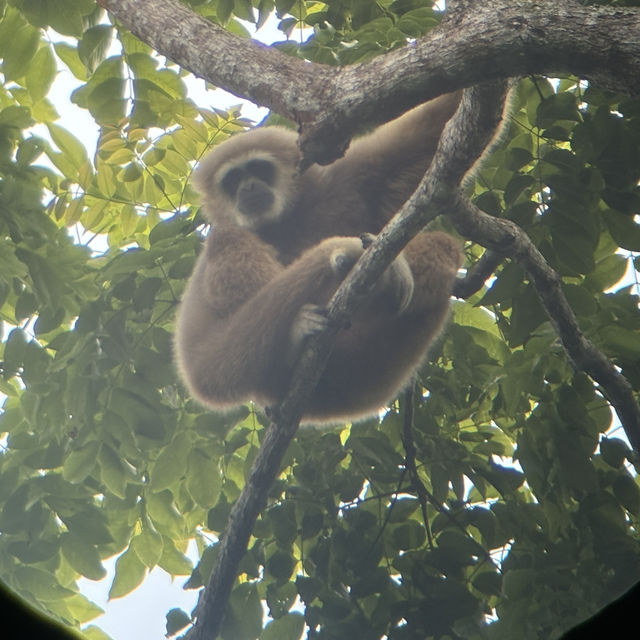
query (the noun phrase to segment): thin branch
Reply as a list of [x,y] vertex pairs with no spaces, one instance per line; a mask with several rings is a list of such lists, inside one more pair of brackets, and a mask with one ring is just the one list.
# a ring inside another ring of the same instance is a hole
[[463,299],[467,299],[472,295],[481,289],[484,284],[494,273],[496,269],[504,260],[504,254],[488,249],[481,257],[467,272],[464,278],[457,279],[453,288],[453,295],[458,298]]
[[[413,436],[415,391],[416,384],[414,379],[411,385],[405,392],[403,397],[404,405],[403,427],[401,436],[405,453],[404,467],[408,471],[411,484],[417,495],[420,505],[427,538],[427,542],[430,549],[434,549],[434,542],[428,517],[427,504],[430,499],[435,502],[435,496],[431,495],[420,478],[418,472],[416,462],[417,452]],[[436,504],[436,509],[446,511],[441,505]],[[469,534],[465,530],[465,535]]]
[[515,260],[526,270],[534,285],[543,306],[562,343],[564,349],[576,368],[585,372],[600,385],[602,392],[614,408],[634,450],[640,454],[640,407],[636,401],[632,387],[626,379],[601,351],[596,348],[583,334],[561,288],[562,279],[548,264],[525,232],[514,223],[508,220],[495,218],[481,211],[460,193],[452,201],[449,215],[460,233],[478,243]]

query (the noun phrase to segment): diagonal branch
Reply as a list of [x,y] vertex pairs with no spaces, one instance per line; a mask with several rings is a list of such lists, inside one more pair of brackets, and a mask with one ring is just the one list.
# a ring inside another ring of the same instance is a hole
[[454,283],[453,295],[458,298],[463,299],[467,299],[482,288],[484,284],[494,273],[496,269],[504,260],[504,254],[493,250],[487,250],[473,266],[468,269],[464,278],[460,278]]
[[599,384],[602,392],[614,408],[635,451],[640,453],[640,408],[635,398],[631,385],[602,352],[597,349],[583,334],[561,288],[561,278],[547,263],[542,255],[524,231],[514,223],[508,220],[495,218],[481,211],[462,195],[458,194],[449,213],[458,231],[475,242],[503,255],[513,258],[526,270],[534,285],[547,314],[575,368],[584,371]]

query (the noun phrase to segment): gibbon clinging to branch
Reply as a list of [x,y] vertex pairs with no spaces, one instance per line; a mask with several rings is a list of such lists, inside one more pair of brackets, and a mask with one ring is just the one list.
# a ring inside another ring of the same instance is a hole
[[[289,385],[292,368],[306,338],[324,326],[323,308],[361,254],[370,234],[376,234],[411,194],[430,163],[442,129],[458,105],[460,94],[449,94],[426,103],[353,143],[344,157],[325,167],[313,165],[299,176],[297,135],[278,127],[256,129],[227,140],[204,159],[193,180],[202,197],[203,211],[213,225],[183,296],[177,320],[176,354],[179,370],[193,396],[213,409],[227,409],[251,400],[266,405],[281,401]],[[381,277],[373,293],[346,328],[340,331],[327,367],[302,419],[312,423],[338,422],[372,415],[394,398],[424,360],[428,346],[440,330],[447,316],[452,285],[461,261],[460,244],[442,232],[422,233],[414,238]]]

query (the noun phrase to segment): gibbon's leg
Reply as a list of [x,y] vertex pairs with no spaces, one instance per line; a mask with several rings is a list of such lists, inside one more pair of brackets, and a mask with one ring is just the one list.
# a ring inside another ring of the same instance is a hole
[[[325,203],[327,193],[336,200],[341,217],[365,219],[370,223],[360,229],[379,231],[413,193],[431,162],[443,129],[458,107],[463,92],[459,91],[441,96],[408,111],[398,118],[379,127],[371,133],[353,141],[345,156],[324,169],[321,192],[316,195]],[[351,210],[344,210],[340,203],[352,201],[356,192],[359,199],[358,204],[351,204]]]
[[373,302],[355,315],[349,330],[340,333],[324,374],[310,403],[305,420],[309,422],[334,422],[374,415],[387,403],[396,397],[425,359],[429,345],[439,333],[449,313],[451,288],[461,261],[460,243],[443,232],[419,233],[402,252],[412,269],[414,288],[411,302],[404,312],[398,314],[393,304],[383,307],[384,296]]
[[214,408],[228,408],[251,399],[267,405],[279,400],[288,388],[292,362],[292,350],[297,351],[306,337],[318,330],[316,318],[309,322],[308,305],[324,306],[340,284],[346,272],[363,252],[360,238],[337,237],[325,240],[285,268],[275,260],[272,249],[246,230],[234,229],[215,231],[200,258],[186,291],[178,318],[177,339],[177,361],[192,393],[205,404]]
[[216,408],[227,408],[237,404],[237,393],[230,378],[229,384],[224,385],[218,379],[224,369],[239,376],[250,359],[250,355],[239,349],[234,354],[224,349],[224,337],[233,323],[232,318],[239,308],[267,283],[285,269],[277,260],[275,250],[249,231],[235,227],[223,227],[216,229],[208,236],[183,295],[177,316],[175,349],[177,365],[184,381],[192,394],[202,402]]

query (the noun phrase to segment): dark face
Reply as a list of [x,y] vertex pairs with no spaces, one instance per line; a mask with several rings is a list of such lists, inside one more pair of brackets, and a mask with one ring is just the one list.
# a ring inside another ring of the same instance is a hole
[[221,185],[226,194],[235,201],[240,212],[248,216],[257,216],[269,211],[275,200],[272,190],[276,180],[276,168],[272,162],[264,159],[252,159],[243,165],[232,168],[222,178]]

